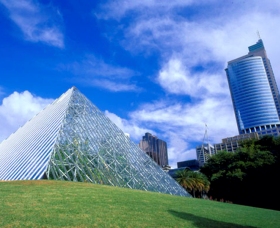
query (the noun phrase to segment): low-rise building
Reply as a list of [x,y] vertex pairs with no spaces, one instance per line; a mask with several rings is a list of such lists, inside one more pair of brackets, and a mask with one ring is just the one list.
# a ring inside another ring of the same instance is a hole
[[177,162],[177,167],[180,168],[188,167],[190,170],[194,171],[198,171],[199,169],[199,161],[196,159],[191,159],[193,160],[189,160]]
[[255,133],[250,133],[238,135],[233,137],[230,137],[222,139],[222,143],[213,144],[214,148],[216,154],[218,151],[237,152],[235,151],[240,147],[241,143],[245,140],[252,139],[259,139],[259,137],[258,133],[254,132]]
[[242,134],[236,136],[224,138],[221,143],[214,144],[212,145],[208,143],[196,147],[197,160],[198,160],[200,167],[204,165],[211,156],[219,152],[219,151],[236,152],[244,140],[253,139],[259,139],[259,135],[256,131],[252,133]]

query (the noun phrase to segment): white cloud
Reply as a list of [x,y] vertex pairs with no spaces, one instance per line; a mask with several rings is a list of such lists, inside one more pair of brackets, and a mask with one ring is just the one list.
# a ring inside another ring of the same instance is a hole
[[116,92],[125,91],[136,91],[140,89],[135,85],[131,84],[124,84],[116,82],[115,82],[108,80],[104,80],[100,79],[102,80],[91,80],[92,85],[99,87],[101,87],[110,91]]
[[148,125],[153,129],[153,128],[166,134],[172,133],[177,134],[181,137],[190,142],[197,142],[202,140],[204,132],[205,122],[209,128],[209,139],[213,142],[219,142],[222,138],[236,134],[237,134],[237,129],[231,103],[228,102],[228,99],[216,98],[206,98],[199,102],[183,104],[184,103],[171,104],[167,103],[163,106],[159,106],[150,104],[144,105],[130,114],[130,118],[134,121],[138,121],[138,124],[143,126]]
[[190,5],[190,4],[195,1],[191,0],[172,0],[174,1],[163,0],[159,1],[155,0],[133,1],[118,0],[114,1],[109,1],[109,3],[101,6],[103,12],[96,15],[100,18],[107,19],[112,18],[119,19],[123,17],[128,13],[132,13],[136,11],[139,11],[147,13],[147,9],[150,11],[154,11],[155,14],[158,10],[158,9],[165,10],[169,10],[173,8],[181,7]]
[[40,97],[37,97],[33,95],[28,91],[21,92],[23,93],[15,92],[4,98],[0,107],[1,130],[0,131],[0,142],[14,132],[21,126],[49,104],[52,102],[52,99],[44,99]]
[[79,69],[83,68],[85,73],[88,75],[95,75],[101,77],[116,77],[124,79],[129,78],[135,75],[135,72],[127,68],[111,65],[113,64],[106,63],[101,59],[96,58],[92,55],[88,55],[85,59],[81,61]]
[[[237,57],[247,54],[247,47],[253,44],[258,40],[256,32],[259,31],[264,41],[269,57],[272,62],[276,76],[277,81],[280,82],[280,67],[277,63],[279,48],[278,42],[280,35],[280,30],[275,29],[275,25],[280,24],[280,3],[276,0],[271,0],[267,2],[259,1],[252,4],[249,2],[227,2],[220,5],[220,1],[172,1],[172,3],[152,1],[143,1],[140,3],[129,2],[120,0],[106,5],[113,11],[106,11],[107,18],[117,19],[122,23],[121,17],[125,18],[134,15],[129,24],[125,19],[119,32],[124,34],[125,39],[120,41],[125,49],[134,53],[149,54],[153,52],[159,53],[162,58],[163,66],[167,64],[174,56],[182,62],[189,70],[192,74],[192,67],[199,66],[206,68],[210,68],[218,64],[223,68],[226,66],[226,62]],[[115,5],[120,5],[124,7],[115,7]]]
[[233,136],[238,134],[235,119],[232,108],[231,103],[228,102],[228,99],[216,98],[208,98],[192,104],[176,103],[165,101],[157,101],[153,103],[148,103],[143,105],[129,114],[129,119],[123,119],[112,113],[105,111],[105,114],[120,128],[125,132],[130,134],[132,139],[137,142],[139,142],[146,131],[155,135],[159,138],[166,141],[168,146],[169,163],[174,169],[177,162],[196,158],[195,147],[202,143],[205,131],[205,123],[208,127],[208,135],[210,143],[220,143],[222,138]]
[[62,48],[64,47],[63,34],[58,26],[58,20],[61,20],[59,12],[57,10],[50,7],[45,7],[37,2],[34,2],[30,0],[19,0],[15,1],[9,0],[0,0],[0,2],[8,9],[10,18],[21,30],[25,37],[25,39],[34,42],[42,42],[52,46]]
[[134,124],[130,121],[128,121],[117,116],[117,115],[106,110],[105,113],[106,116],[121,129],[124,133],[128,133],[130,135],[131,139],[133,139],[135,143],[139,143],[143,135],[147,132],[154,133],[152,130],[146,128],[142,128]]
[[195,149],[189,149],[191,150],[186,149],[190,147],[187,142],[186,139],[176,132],[169,132],[167,139],[168,139],[168,154],[169,164],[172,168],[176,168],[177,166],[177,162],[192,159],[196,159],[196,153]]
[[78,77],[74,79],[76,82],[85,84],[92,86],[103,88],[110,91],[114,92],[129,91],[138,91],[142,90],[132,81],[132,78],[138,75],[138,73],[131,70],[129,68],[118,66],[104,62],[102,59],[99,59],[92,55],[87,55],[83,60],[75,62],[71,64],[61,65],[60,69],[69,71],[78,76]]
[[140,121],[133,119],[128,120],[120,118],[119,116],[106,110],[105,115],[113,122],[124,132],[129,134],[131,139],[137,144],[138,144],[146,132],[148,132],[159,137],[161,139],[167,141],[168,149],[168,155],[169,163],[173,168],[177,167],[177,161],[181,161],[189,159],[194,159],[196,158],[194,149],[190,150],[185,150],[188,146],[186,140],[176,133],[170,131],[162,134],[155,133],[152,129],[142,127],[148,125],[148,120],[144,121],[140,120]]
[[277,30],[273,37],[271,37],[271,31],[280,20],[280,16],[276,15],[272,15],[268,12],[256,13],[253,11],[243,15],[237,15],[233,18],[226,18],[226,14],[218,18],[209,21],[205,16],[203,21],[197,21],[179,20],[171,14],[164,15],[159,17],[140,18],[128,26],[125,32],[126,40],[123,47],[133,52],[142,52],[154,50],[159,51],[163,58],[167,59],[175,53],[180,56],[189,67],[199,64],[204,65],[209,62],[220,62],[224,63],[234,58],[247,54],[247,47],[257,41],[256,31],[259,30],[264,39],[268,38],[272,41],[267,43],[266,47],[271,43],[275,43],[280,34]]
[[189,95],[193,97],[200,97],[200,98],[204,97],[222,95],[229,95],[229,92],[226,80],[224,76],[216,74],[216,75],[207,72],[199,73],[195,72],[191,73],[188,68],[183,66],[181,60],[177,59],[170,59],[168,63],[164,66],[162,70],[160,71],[157,79],[159,83],[167,92],[177,94],[184,94]]
[[256,43],[258,39],[256,32],[260,32],[262,38],[273,67],[277,82],[280,83],[280,66],[277,62],[280,50],[279,42],[280,32],[275,26],[280,23],[280,4],[279,0],[257,1],[253,4],[249,1],[239,1],[221,2],[217,0],[208,1],[143,1],[139,2],[133,1],[118,0],[103,6],[104,12],[98,15],[100,19],[115,19],[121,24],[119,32],[125,38],[120,43],[126,50],[139,55],[158,55],[161,66],[156,76],[156,81],[166,92],[166,100],[155,101],[144,104],[131,113],[128,122],[143,128],[153,129],[159,137],[165,138],[168,143],[170,163],[174,165],[177,161],[195,157],[195,146],[202,142],[206,123],[207,123],[210,143],[218,143],[223,138],[238,134],[236,123],[225,72],[227,62],[248,53],[247,47]]
[[220,139],[238,134],[235,119],[231,105],[227,99],[216,99],[210,98],[194,104],[168,104],[164,107],[151,106],[151,104],[141,107],[141,109],[131,113],[131,117],[133,120],[137,120],[139,125],[144,127],[146,124],[159,133],[167,140],[169,149],[169,158],[170,164],[174,164],[178,161],[195,158],[195,147],[202,143],[205,129],[205,122],[208,126],[209,143],[217,143],[222,141]]

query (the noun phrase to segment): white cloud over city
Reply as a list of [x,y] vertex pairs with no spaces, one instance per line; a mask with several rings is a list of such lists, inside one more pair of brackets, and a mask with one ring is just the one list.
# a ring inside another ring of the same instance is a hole
[[[274,7],[280,3],[276,1],[266,2],[245,3],[241,5],[227,4],[228,9],[224,8],[217,13],[213,12],[218,9],[218,1],[174,1],[170,4],[162,0],[160,4],[154,1],[146,1],[139,3],[123,1],[116,1],[103,7],[109,10],[97,16],[104,19],[114,19],[123,22],[122,32],[124,37],[121,42],[124,48],[131,53],[149,55],[153,52],[159,53],[161,57],[162,67],[156,76],[155,81],[166,93],[191,97],[189,102],[181,101],[180,97],[164,100],[153,101],[153,103],[144,104],[130,113],[130,119],[122,121],[147,128],[157,129],[157,134],[168,141],[170,162],[174,165],[179,160],[194,157],[194,148],[191,142],[202,142],[205,127],[207,123],[210,143],[218,143],[223,138],[238,134],[225,72],[226,62],[248,53],[247,47],[256,43],[258,39],[257,30],[263,39],[270,59],[271,59],[278,83],[280,82],[280,68],[276,61],[279,54],[279,48],[272,46],[278,43],[280,31],[274,28],[280,21],[280,7]],[[180,7],[190,7],[195,6],[208,7],[208,11],[202,10],[189,18],[179,14]],[[133,13],[134,17],[131,23],[127,23],[124,19]],[[114,7],[121,4],[125,7]],[[198,65],[203,70],[197,70]]]
[[[125,132],[130,134],[131,138],[138,143],[145,132],[151,132],[168,143],[170,164],[174,167],[178,161],[195,157],[195,146],[202,142],[206,123],[208,127],[209,142],[218,143],[223,138],[238,134],[225,71],[227,62],[248,53],[247,47],[256,43],[258,39],[257,31],[259,31],[272,64],[277,82],[280,83],[280,67],[278,63],[280,31],[277,26],[280,22],[280,4],[279,0],[257,1],[230,1],[206,0],[197,1],[191,0],[158,1],[154,0],[135,1],[117,0],[104,2],[92,10],[90,16],[102,34],[93,34],[108,40],[108,44],[117,47],[112,54],[111,49],[101,48],[106,49],[104,56],[95,54],[90,47],[98,45],[87,37],[82,42],[89,40],[93,43],[85,44],[89,49],[71,53],[75,58],[56,63],[56,70],[62,74],[67,71],[67,80],[83,86],[102,88],[109,93],[136,93],[134,104],[126,113],[122,116],[113,110],[107,109],[104,113]],[[15,23],[22,33],[25,40],[33,42],[41,42],[52,46],[59,47],[61,51],[67,51],[68,45],[76,40],[65,41],[66,37],[63,32],[64,18],[57,6],[27,0],[15,1],[0,0],[5,11],[9,18]],[[4,120],[5,132],[1,131],[0,140],[10,132],[15,130],[50,101],[33,95],[27,92],[21,93],[15,92],[4,99],[0,109],[0,115]],[[137,70],[127,60],[119,61],[118,56],[128,56],[136,62],[152,69],[147,76]],[[140,98],[150,91],[155,92],[149,94],[150,100]],[[149,82],[140,79],[148,78]],[[88,30],[93,29],[88,25]]]
[[8,137],[11,133],[15,132],[18,128],[22,126],[40,111],[53,101],[52,99],[46,99],[32,95],[28,90],[23,92],[14,92],[6,97],[2,100],[2,104],[0,106],[0,116],[1,124],[0,137],[0,141],[1,141]]

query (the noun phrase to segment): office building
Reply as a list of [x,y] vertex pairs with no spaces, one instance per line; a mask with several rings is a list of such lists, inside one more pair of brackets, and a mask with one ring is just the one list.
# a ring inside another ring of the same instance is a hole
[[149,133],[145,133],[145,134],[139,144],[139,147],[151,157],[159,166],[164,167],[168,165],[168,159],[167,146],[166,142],[156,137]]
[[177,168],[173,169],[170,169],[168,172],[169,175],[175,179],[178,178],[178,172],[185,170],[195,171],[199,171],[200,167],[198,160],[194,159],[190,160],[189,160],[178,162],[177,163]]
[[219,151],[236,152],[236,151],[241,145],[243,141],[253,139],[259,140],[259,136],[257,132],[254,132],[252,133],[243,134],[232,137],[230,137],[222,139],[222,143],[218,143],[213,145],[216,154]]
[[148,191],[152,191],[175,195],[190,196],[185,190],[134,143],[102,112],[95,106],[81,93],[74,86],[56,100],[0,144],[0,180],[26,180],[49,179],[86,182],[116,186]]
[[214,145],[212,145],[208,143],[204,143],[201,145],[196,147],[196,151],[197,159],[199,163],[200,168],[202,166],[203,166],[212,155],[216,154],[216,152],[213,146]]
[[278,135],[279,131],[275,129],[280,128],[280,122],[279,118],[280,114],[280,100],[279,93],[271,65],[266,53],[262,40],[260,39],[256,44],[249,47],[249,53],[241,57],[228,62],[228,65],[226,71],[233,104],[234,110],[239,132],[241,134],[256,132],[260,135],[264,135],[269,134]]
[[189,160],[178,162],[177,163],[177,168],[188,168],[192,171],[198,171],[199,169],[199,161],[196,159],[191,159],[193,160]]

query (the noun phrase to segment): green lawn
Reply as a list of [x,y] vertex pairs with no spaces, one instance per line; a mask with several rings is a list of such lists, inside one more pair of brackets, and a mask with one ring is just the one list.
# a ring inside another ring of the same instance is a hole
[[0,227],[195,227],[204,228],[231,227],[280,227],[280,212],[271,210],[243,206],[212,201],[174,196],[107,186],[82,183],[55,181],[46,181],[26,181],[0,182]]

